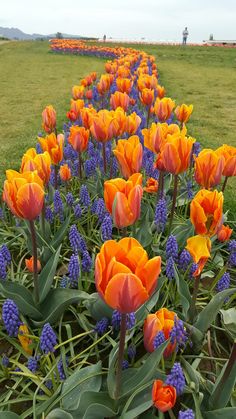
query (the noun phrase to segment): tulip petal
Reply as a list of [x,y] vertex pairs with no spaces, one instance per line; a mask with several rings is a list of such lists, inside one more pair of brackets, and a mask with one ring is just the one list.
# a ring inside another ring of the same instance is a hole
[[145,265],[141,265],[141,264],[137,266],[135,273],[141,280],[144,286],[149,294],[150,295],[153,293],[157,285],[157,281],[161,270],[161,258],[162,257],[158,256],[147,261]]
[[147,292],[143,286],[141,281],[136,275],[132,274],[125,274],[119,273],[114,276],[109,282],[106,289],[105,294],[105,300],[113,309],[117,309],[122,313],[128,313],[136,311],[149,297]]
[[18,191],[16,201],[17,207],[22,217],[28,220],[34,220],[41,212],[43,206],[44,200],[44,192],[42,188],[36,183],[27,183],[21,187]]

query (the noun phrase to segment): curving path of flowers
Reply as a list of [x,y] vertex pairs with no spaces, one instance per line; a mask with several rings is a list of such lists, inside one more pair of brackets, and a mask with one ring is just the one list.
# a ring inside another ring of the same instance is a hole
[[[193,105],[176,104],[161,85],[154,56],[132,49],[90,45],[74,40],[51,40],[52,52],[92,55],[110,59],[105,63],[105,73],[99,76],[93,71],[72,89],[72,97],[62,133],[58,132],[56,112],[51,104],[42,113],[43,133],[39,135],[36,147],[25,151],[19,171],[7,169],[1,211],[3,245],[0,249],[0,292],[3,298],[2,313],[3,328],[0,333],[3,343],[1,379],[4,384],[9,379],[15,386],[15,394],[5,389],[0,404],[7,414],[7,407],[16,412],[15,404],[27,403],[22,418],[37,417],[44,412],[50,417],[93,417],[120,417],[124,418],[153,417],[153,406],[161,412],[180,419],[234,417],[236,409],[230,401],[234,383],[235,346],[232,342],[232,331],[228,331],[224,316],[232,314],[235,295],[236,240],[231,239],[233,232],[223,208],[224,192],[230,177],[236,175],[236,148],[225,144],[216,150],[201,149],[200,144],[189,135],[186,125],[193,111]],[[85,378],[88,387],[81,384]]]

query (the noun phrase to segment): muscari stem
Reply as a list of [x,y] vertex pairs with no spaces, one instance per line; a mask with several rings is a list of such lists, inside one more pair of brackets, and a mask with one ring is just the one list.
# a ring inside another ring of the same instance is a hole
[[173,194],[172,205],[170,217],[169,226],[169,234],[171,229],[174,214],[176,202],[178,189],[178,175],[174,175],[174,189]]
[[37,305],[39,302],[39,292],[38,281],[37,262],[37,249],[36,234],[34,222],[32,219],[31,221],[29,221],[31,233],[32,244],[33,262],[33,277],[34,285],[35,301]]
[[41,225],[42,231],[42,235],[45,239],[45,201],[42,208],[41,217]]
[[121,314],[121,318],[120,337],[119,347],[118,358],[118,362],[116,378],[116,384],[115,395],[115,399],[118,399],[120,395],[121,385],[122,365],[123,360],[124,356],[125,343],[126,329],[126,314]]
[[106,174],[107,167],[106,160],[106,153],[105,142],[102,143],[103,155],[103,160],[104,170],[104,174]]
[[222,191],[223,193],[225,189],[227,184],[228,178],[228,176],[225,176],[224,182],[222,187]]

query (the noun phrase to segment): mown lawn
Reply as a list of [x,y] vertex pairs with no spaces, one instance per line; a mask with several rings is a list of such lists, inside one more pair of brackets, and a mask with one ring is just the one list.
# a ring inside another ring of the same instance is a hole
[[30,147],[35,146],[37,134],[41,129],[41,115],[42,111],[46,105],[51,104],[54,106],[57,112],[57,119],[60,128],[66,119],[66,112],[70,106],[71,90],[72,86],[79,83],[82,78],[92,71],[102,72],[104,67],[104,63],[102,59],[54,54],[49,52],[49,46],[48,42],[30,42],[11,42],[0,45],[0,150],[0,180],[3,180],[5,169],[10,168],[18,169],[23,152]]
[[[80,79],[91,71],[103,72],[103,60],[95,58],[53,54],[49,52],[48,42],[11,42],[0,45],[0,142],[0,156],[1,180],[6,167],[18,168],[23,151],[29,147],[34,145],[37,134],[41,127],[41,111],[47,104],[51,104],[57,109],[59,127],[65,119],[65,114],[69,106],[71,87],[78,83]],[[236,146],[236,54],[234,49],[211,47],[151,46],[141,46],[133,45],[134,48],[139,48],[155,55],[160,75],[160,82],[166,87],[167,95],[175,99],[177,103],[194,104],[194,112],[188,125],[190,134],[207,147],[215,148],[225,143]],[[233,210],[236,206],[235,181],[230,179],[226,194],[227,206]]]

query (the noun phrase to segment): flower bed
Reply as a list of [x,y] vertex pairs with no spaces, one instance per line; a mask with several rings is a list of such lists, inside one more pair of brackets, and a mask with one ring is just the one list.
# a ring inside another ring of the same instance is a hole
[[62,133],[58,132],[55,109],[49,104],[42,113],[43,130],[35,147],[24,152],[19,172],[7,170],[1,209],[0,290],[2,301],[1,358],[1,388],[0,406],[5,418],[92,418],[120,417],[125,419],[158,417],[207,419],[234,418],[236,413],[234,387],[236,374],[235,315],[235,288],[236,242],[232,237],[234,224],[228,220],[227,209],[223,208],[223,193],[231,176],[236,176],[236,148],[226,145],[214,150],[201,148],[199,143],[188,134],[186,125],[193,111],[193,105],[177,105],[173,99],[166,97],[165,87],[161,86],[154,57],[132,49],[88,46],[80,41],[58,40],[52,42],[52,51],[114,58],[104,64],[106,73],[99,76],[93,72],[72,88],[72,98]]

